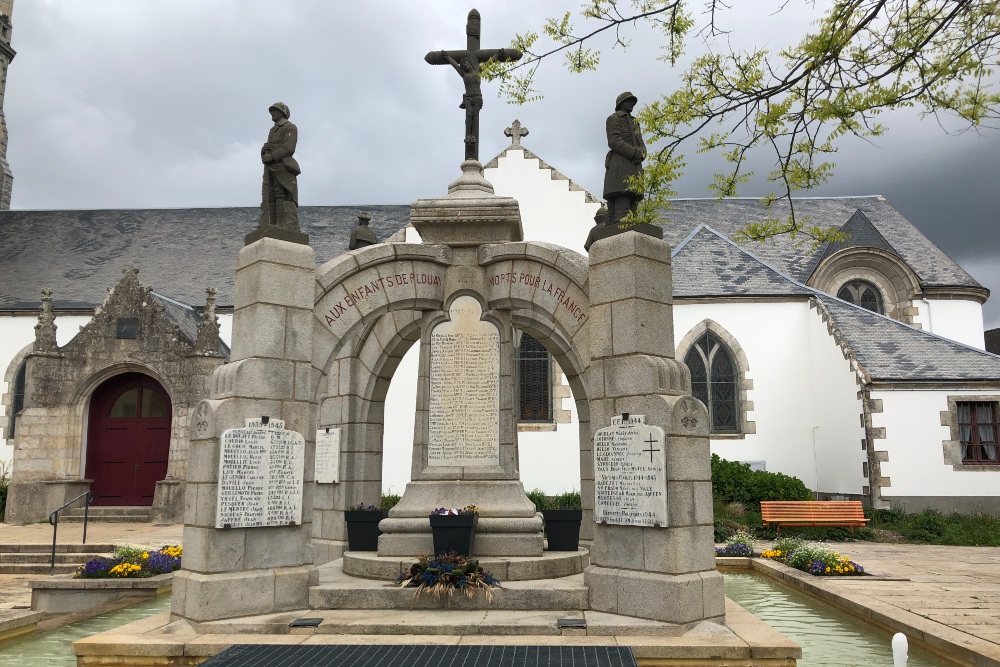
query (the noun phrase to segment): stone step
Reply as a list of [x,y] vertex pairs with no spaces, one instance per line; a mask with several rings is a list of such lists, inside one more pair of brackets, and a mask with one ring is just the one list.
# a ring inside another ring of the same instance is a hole
[[[47,554],[43,553],[0,553],[0,564],[47,564],[51,562],[51,552]],[[100,554],[78,553],[61,553],[57,552],[55,558],[57,564],[63,563],[72,564],[83,564],[100,555],[110,555],[110,549],[109,552]]]
[[[592,636],[679,636],[689,629],[684,626],[642,619],[623,617],[599,612],[574,610],[558,610],[526,612],[491,609],[479,610],[429,609],[415,612],[411,610],[383,610],[371,614],[340,610],[310,610],[307,616],[323,619],[313,634],[354,635],[458,635],[503,636],[517,635],[548,636],[583,634],[582,630],[564,630],[559,627],[559,621],[571,620],[586,623],[586,634]],[[199,624],[199,630],[205,634],[222,635],[250,634],[259,635],[287,635],[289,621],[304,614],[280,614],[258,617],[217,621]],[[718,625],[702,632],[724,633],[725,629]]]
[[[575,552],[545,551],[541,557],[476,557],[481,567],[490,572],[501,581],[521,581],[559,578],[581,573],[589,564],[589,550],[579,549]],[[348,552],[343,555],[343,570],[348,575],[370,579],[393,580],[403,571],[407,570],[417,560],[412,557],[380,557],[374,552]]]
[[[109,553],[114,550],[114,545],[109,543],[90,543],[86,544],[70,543],[60,543],[56,545],[56,553],[104,554]],[[9,553],[40,553],[51,554],[52,547],[51,543],[39,543],[35,544],[0,544],[0,554]]]
[[49,563],[43,563],[26,564],[22,563],[14,564],[0,564],[0,575],[18,575],[49,574],[50,570],[54,574],[68,574],[75,573],[83,563],[76,564],[64,563],[56,563],[54,570],[51,570]]
[[[130,506],[101,506],[97,507],[91,506],[89,510],[88,520],[96,522],[119,523],[149,523],[151,515],[151,508],[142,506],[138,507]],[[60,521],[71,523],[79,523],[84,521],[84,508],[71,508],[60,514]]]
[[438,599],[426,592],[416,599],[416,588],[401,588],[391,585],[392,581],[365,579],[346,575],[343,570],[343,558],[319,568],[320,580],[318,585],[310,588],[309,601],[311,609],[344,609],[367,610],[404,609],[438,609],[446,607],[458,610],[490,610],[553,611],[569,609],[587,609],[589,605],[589,593],[581,574],[554,579],[502,582],[503,589],[492,589],[492,601],[488,601],[482,591],[470,599],[459,592],[449,599]]

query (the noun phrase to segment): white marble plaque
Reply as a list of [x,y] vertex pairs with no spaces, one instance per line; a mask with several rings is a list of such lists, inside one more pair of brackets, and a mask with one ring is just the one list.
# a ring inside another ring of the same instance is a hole
[[317,430],[315,442],[315,482],[320,483],[339,483],[340,440],[341,428],[326,428]]
[[630,415],[626,422],[621,416],[612,418],[612,425],[598,430],[595,435],[594,447],[595,469],[595,522],[622,525],[653,526],[667,527],[665,443],[663,428],[647,425],[642,415]]
[[462,295],[454,300],[449,311],[450,321],[435,325],[430,338],[430,368],[428,466],[499,466],[499,411],[500,333],[495,324],[481,320],[482,308],[474,297]]
[[302,519],[302,508],[305,440],[301,434],[285,430],[283,420],[271,420],[265,425],[258,419],[248,419],[244,428],[227,430],[221,436],[216,522],[216,528],[243,528],[300,524]]

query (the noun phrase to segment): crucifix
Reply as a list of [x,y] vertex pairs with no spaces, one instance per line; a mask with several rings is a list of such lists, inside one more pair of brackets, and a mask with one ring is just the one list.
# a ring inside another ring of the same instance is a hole
[[521,58],[521,52],[515,49],[484,49],[480,48],[481,20],[478,10],[473,9],[469,12],[466,30],[467,36],[467,46],[465,50],[439,51],[429,52],[425,57],[426,62],[433,65],[451,65],[462,77],[465,87],[461,108],[466,111],[465,134],[465,160],[478,160],[479,114],[483,104],[480,82],[480,65],[490,59],[501,62],[515,62]]
[[650,454],[650,462],[653,463],[653,456],[654,452],[659,452],[659,449],[654,449],[653,446],[654,444],[658,444],[658,440],[654,438],[651,433],[648,440],[644,441],[648,446],[649,444],[649,449],[642,451]]

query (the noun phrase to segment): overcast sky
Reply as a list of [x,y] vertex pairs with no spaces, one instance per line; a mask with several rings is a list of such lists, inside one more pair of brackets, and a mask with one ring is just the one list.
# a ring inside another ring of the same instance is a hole
[[[288,103],[299,130],[300,198],[302,205],[407,204],[420,197],[443,195],[463,156],[461,82],[452,68],[427,66],[422,57],[430,50],[464,48],[468,2],[406,0],[334,3],[323,0],[85,0],[15,0],[13,46],[18,54],[9,71],[5,105],[9,136],[8,158],[14,173],[13,209],[259,206],[260,180],[259,150],[270,125],[267,107],[277,99]],[[985,307],[986,327],[1000,327],[1000,238],[998,234],[1000,131],[947,135],[935,121],[904,111],[883,117],[891,132],[874,143],[853,140],[841,143],[836,176],[815,195],[882,195],[996,295]],[[670,89],[678,71],[656,60],[655,41],[639,31],[629,51],[606,51],[604,68],[596,74],[569,75],[557,61],[543,67],[538,83],[545,99],[519,108],[495,98],[496,85],[485,84],[481,155],[484,162],[510,143],[502,132],[516,117],[532,132],[523,142],[549,163],[599,196],[603,177],[604,121],[620,91],[630,88],[642,102]],[[779,3],[742,0],[721,19],[737,44],[781,48],[813,18],[806,0],[794,0],[777,16],[763,9]],[[484,48],[507,46],[514,32],[538,28],[546,17],[577,9],[578,0],[480,0]],[[702,197],[719,160],[692,154],[688,173],[677,187],[683,197]],[[768,188],[758,179],[743,196],[762,195]],[[699,41],[692,39],[688,51],[699,53]]]

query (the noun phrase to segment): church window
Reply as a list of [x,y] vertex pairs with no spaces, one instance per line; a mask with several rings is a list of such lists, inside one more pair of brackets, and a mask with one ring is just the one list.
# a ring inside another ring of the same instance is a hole
[[881,314],[885,314],[884,303],[880,290],[870,282],[862,280],[851,280],[842,286],[838,292],[837,297],[844,301],[854,304],[871,311]]
[[738,433],[740,424],[739,395],[737,368],[731,353],[721,341],[712,332],[707,332],[696,341],[685,357],[685,362],[690,369],[692,381],[692,394],[708,407],[712,433]]
[[17,417],[23,408],[24,402],[26,379],[26,363],[22,362],[18,368],[13,381],[12,394],[11,415],[9,421],[8,432],[7,439],[13,439],[15,435]]
[[975,402],[957,402],[959,437],[963,464],[982,465],[1000,465],[1000,446],[997,439],[996,403],[983,401]]
[[109,416],[113,418],[133,418],[138,416],[138,396],[139,392],[138,388],[131,388],[123,393],[117,398],[112,407]]
[[552,399],[552,358],[541,343],[526,333],[521,333],[520,344],[516,347],[515,360],[515,371],[517,380],[518,402],[519,407],[518,422],[536,422],[549,423],[553,422]]

